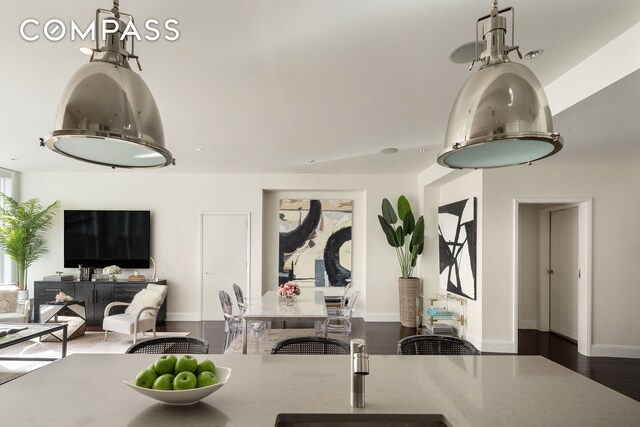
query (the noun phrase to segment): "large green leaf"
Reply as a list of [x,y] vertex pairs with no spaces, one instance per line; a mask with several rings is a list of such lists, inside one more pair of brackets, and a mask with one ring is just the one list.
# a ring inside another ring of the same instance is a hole
[[378,214],[379,221],[387,239],[388,243],[393,247],[397,247],[401,246],[397,240],[397,236],[393,228],[385,219],[385,218]]
[[391,224],[395,224],[397,222],[398,218],[391,204],[388,199],[384,198],[382,202],[382,215],[387,222],[387,223]]
[[405,196],[401,195],[398,200],[397,206],[398,210],[398,216],[403,219],[406,216],[407,212],[411,211],[411,208],[409,202]]
[[404,245],[405,241],[405,233],[402,226],[398,226],[397,230],[396,228],[396,233],[398,244],[398,246],[400,246]]
[[404,231],[407,236],[414,232],[415,226],[415,219],[413,214],[412,211],[408,211],[404,217],[403,218],[403,225]]
[[414,229],[410,244],[412,248],[422,245],[424,242],[424,228],[425,230],[424,219],[421,215],[415,225],[415,229]]

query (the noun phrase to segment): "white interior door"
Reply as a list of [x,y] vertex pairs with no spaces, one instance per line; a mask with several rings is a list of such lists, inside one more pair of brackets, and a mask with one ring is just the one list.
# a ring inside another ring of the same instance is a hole
[[578,338],[578,207],[550,212],[550,241],[549,276],[550,310],[549,314],[550,330],[575,340]]
[[249,218],[247,213],[203,213],[202,218],[202,261],[201,282],[203,287],[202,292],[202,306],[203,320],[224,320],[218,293],[221,289],[227,291],[231,296],[235,307],[236,300],[233,290],[232,283],[238,284],[248,297],[248,254]]

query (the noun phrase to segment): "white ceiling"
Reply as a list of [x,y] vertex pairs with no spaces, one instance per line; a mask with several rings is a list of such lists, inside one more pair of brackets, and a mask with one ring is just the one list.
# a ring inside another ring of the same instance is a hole
[[[163,119],[167,147],[178,161],[170,172],[295,173],[417,173],[433,163],[443,141],[449,111],[460,87],[470,74],[466,66],[448,62],[449,50],[474,38],[475,19],[489,12],[490,0],[136,0],[121,0],[121,10],[133,14],[140,23],[149,18],[178,18],[181,37],[177,42],[140,42],[137,47],[143,68],[141,75],[152,90]],[[105,171],[104,167],[73,161],[38,146],[38,139],[52,130],[58,100],[69,78],[88,59],[76,49],[87,42],[37,40],[31,43],[21,40],[17,30],[24,18],[53,19],[89,24],[97,7],[110,8],[109,0],[22,0],[4,6],[0,28],[4,59],[0,72],[0,167],[23,171]],[[516,42],[524,51],[543,47],[545,54],[526,63],[546,86],[640,21],[640,0],[621,0],[608,4],[593,0],[513,0],[500,2],[500,7],[516,7]],[[565,149],[544,163],[571,163],[640,162],[637,140],[638,125],[640,74],[636,72],[557,115],[555,128],[565,137]],[[398,154],[380,155],[380,149],[398,147]]]

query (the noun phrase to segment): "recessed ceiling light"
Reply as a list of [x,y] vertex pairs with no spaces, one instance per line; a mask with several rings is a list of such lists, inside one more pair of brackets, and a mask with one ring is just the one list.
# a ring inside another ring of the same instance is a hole
[[482,52],[486,50],[486,41],[477,41],[479,42],[471,41],[463,44],[451,50],[448,55],[449,60],[454,63],[459,64],[465,64],[473,62]]
[[423,148],[419,150],[420,153],[424,153],[428,151],[426,148]]
[[94,52],[93,49],[85,46],[83,46],[79,48],[79,51],[84,54],[88,56],[91,56],[93,53]]
[[11,161],[16,161],[19,159],[15,158],[10,158]]
[[532,59],[537,57],[543,54],[543,49],[534,49],[524,54],[523,58],[526,59]]
[[385,148],[380,151],[381,154],[393,154],[398,152],[398,149],[396,148]]
[[205,150],[201,148],[196,148],[195,151],[198,152],[202,152]]
[[311,164],[316,163],[316,160],[308,160],[307,163]]

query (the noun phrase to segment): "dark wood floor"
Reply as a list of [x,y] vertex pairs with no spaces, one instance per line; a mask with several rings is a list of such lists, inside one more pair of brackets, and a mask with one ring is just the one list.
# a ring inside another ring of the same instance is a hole
[[[640,401],[640,359],[632,359],[593,357],[589,358],[578,353],[576,344],[550,333],[546,333],[533,330],[519,330],[519,355],[541,355],[563,366],[636,400]],[[369,354],[388,355],[396,354],[396,347],[399,339],[415,334],[415,329],[402,327],[398,322],[365,322],[361,319],[354,319],[352,336],[366,339]],[[210,353],[217,354],[222,353],[224,334],[224,323],[220,321],[208,321],[204,322],[169,322],[158,330],[169,331],[188,331],[193,336],[203,338],[210,343]],[[289,327],[304,326],[309,325],[288,325]]]

